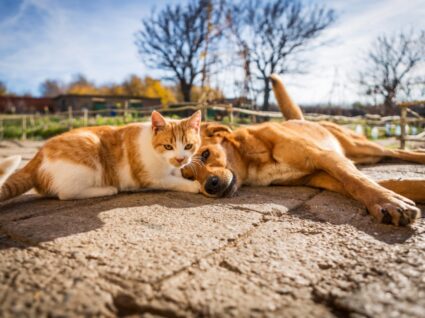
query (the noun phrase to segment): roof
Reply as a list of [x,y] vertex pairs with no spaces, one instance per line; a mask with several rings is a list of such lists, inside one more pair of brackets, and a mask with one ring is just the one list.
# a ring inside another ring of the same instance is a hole
[[0,100],[9,100],[16,101],[18,100],[30,102],[45,102],[45,103],[53,101],[52,100],[52,98],[44,97],[36,97],[22,96],[18,96],[7,95],[3,96],[0,96]]
[[61,94],[53,98],[53,99],[57,99],[65,97],[77,97],[96,98],[114,98],[114,99],[118,98],[123,99],[139,99],[157,101],[161,99],[159,98],[147,97],[143,96],[123,95],[112,95],[92,94]]
[[29,107],[40,109],[42,109],[47,106],[51,106],[55,103],[54,102],[52,98],[42,98],[22,96],[0,96],[0,107],[1,111],[4,111],[8,106]]

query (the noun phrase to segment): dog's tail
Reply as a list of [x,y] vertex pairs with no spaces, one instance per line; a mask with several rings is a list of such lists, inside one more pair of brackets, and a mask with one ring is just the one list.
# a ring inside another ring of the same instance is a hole
[[273,91],[279,107],[286,120],[296,119],[303,120],[304,118],[302,111],[298,105],[294,103],[288,94],[280,77],[277,74],[273,74],[269,77],[272,83]]
[[21,161],[21,156],[12,156],[0,161],[0,202],[10,199],[26,192],[31,189],[34,185],[32,176],[33,174],[32,172],[37,160],[32,160],[23,168],[15,172],[14,172],[19,165]]

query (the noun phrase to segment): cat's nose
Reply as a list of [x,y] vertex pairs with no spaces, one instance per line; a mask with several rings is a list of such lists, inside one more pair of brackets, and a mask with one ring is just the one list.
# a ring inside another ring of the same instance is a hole
[[182,163],[185,159],[185,157],[176,157],[175,159],[178,163]]

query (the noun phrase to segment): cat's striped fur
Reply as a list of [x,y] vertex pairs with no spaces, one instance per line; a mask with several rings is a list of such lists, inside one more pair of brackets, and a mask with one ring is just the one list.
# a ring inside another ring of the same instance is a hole
[[192,156],[200,146],[200,112],[196,112],[190,118],[178,121],[166,120],[158,112],[152,112],[152,122],[146,123],[130,124],[122,127],[102,126],[76,129],[48,140],[30,162],[20,170],[12,173],[15,168],[19,165],[20,157],[16,156],[7,159],[0,163],[0,201],[9,199],[35,188],[41,195],[54,196],[64,200],[71,199],[79,199],[111,195],[115,194],[120,191],[135,191],[146,188],[155,189],[164,189],[189,192],[199,192],[199,184],[195,181],[187,180],[181,177],[180,168],[190,162]]

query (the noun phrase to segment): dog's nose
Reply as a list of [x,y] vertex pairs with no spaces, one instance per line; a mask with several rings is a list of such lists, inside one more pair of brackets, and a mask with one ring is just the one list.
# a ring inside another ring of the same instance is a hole
[[215,194],[218,192],[219,188],[219,178],[216,176],[210,176],[207,180],[205,184],[205,191],[209,194]]
[[182,163],[185,159],[185,157],[176,157],[175,159],[178,163]]

